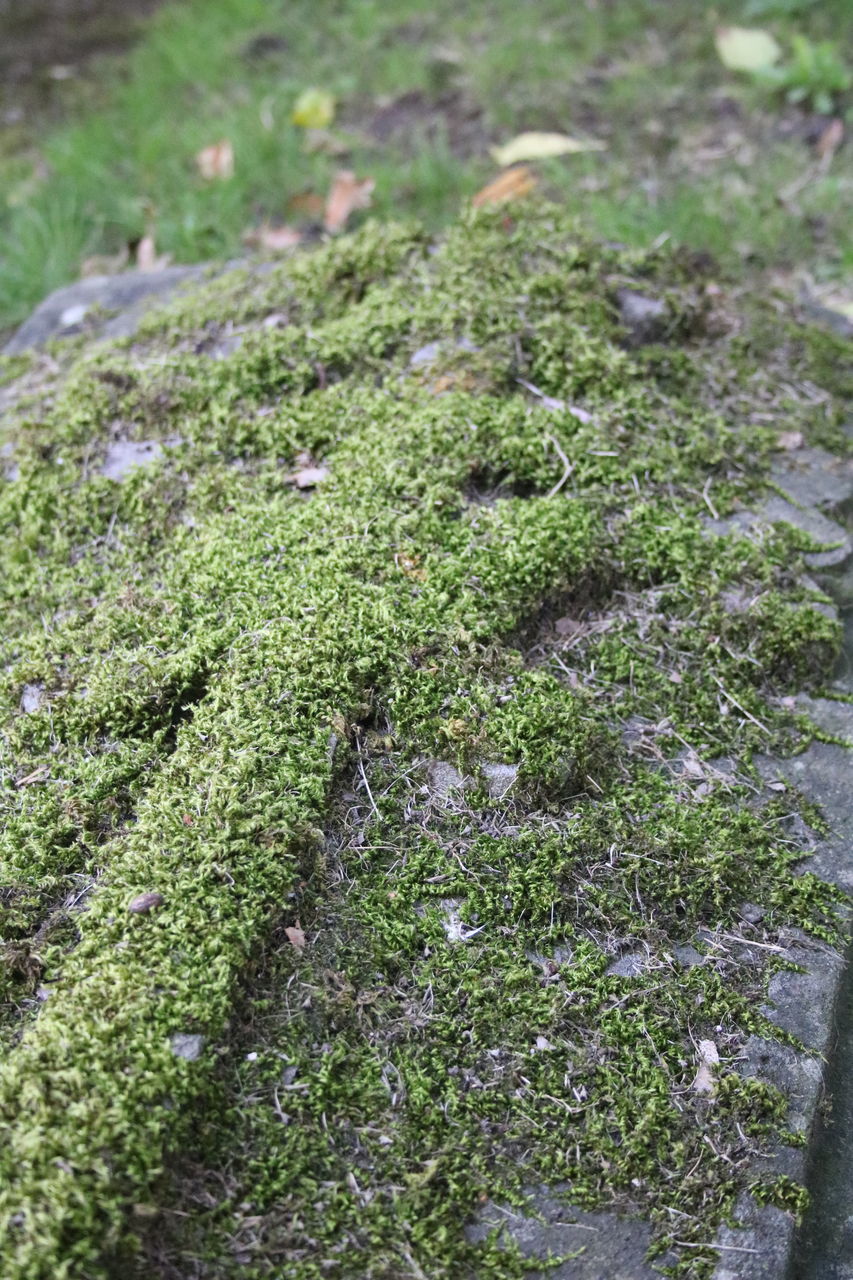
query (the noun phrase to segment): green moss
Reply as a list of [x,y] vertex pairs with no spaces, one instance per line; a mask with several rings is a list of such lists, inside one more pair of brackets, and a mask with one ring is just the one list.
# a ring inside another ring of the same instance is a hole
[[[674,948],[735,927],[745,897],[765,906],[767,935],[791,923],[832,937],[839,893],[794,869],[800,855],[775,807],[745,805],[750,752],[796,741],[797,721],[777,700],[832,659],[838,630],[805,600],[784,530],[760,544],[707,535],[701,513],[754,498],[774,432],[746,425],[752,402],[729,394],[745,375],[742,351],[702,333],[681,263],[658,252],[647,261],[588,243],[553,208],[534,207],[511,224],[491,213],[463,219],[433,251],[419,229],[368,227],[258,278],[244,271],[211,284],[123,345],[80,351],[44,398],[21,407],[12,425],[20,479],[0,489],[4,830],[1,844],[6,1058],[0,1070],[2,1261],[9,1277],[106,1276],[153,1247],[145,1223],[175,1196],[163,1171],[183,1148],[230,1171],[215,1211],[189,1214],[214,1276],[241,1269],[224,1236],[259,1228],[251,1274],[389,1276],[414,1262],[429,1276],[522,1274],[494,1240],[475,1247],[459,1229],[484,1198],[518,1198],[533,1181],[567,1184],[578,1203],[639,1205],[668,1236],[667,1205],[692,1216],[678,1238],[704,1242],[743,1186],[739,1153],[783,1124],[779,1095],[725,1072],[714,1107],[691,1092],[694,1035],[708,1032],[734,1050],[751,1030],[773,1033],[758,1013],[763,975],[719,959],[682,970]],[[667,297],[683,346],[672,360],[622,347],[614,291],[629,281]],[[158,459],[117,483],[100,473],[114,436],[162,443]],[[470,783],[441,804],[430,792],[430,761],[452,762]],[[487,764],[518,766],[506,797],[489,794]],[[201,1057],[186,1062],[171,1047],[180,1032],[205,1036]],[[329,471],[313,490],[299,491],[291,477],[308,463]],[[241,332],[241,346],[218,359],[211,354],[228,323]],[[607,970],[627,952],[650,959],[632,978]],[[146,914],[128,910],[142,892],[163,900]],[[301,952],[280,931],[299,926],[310,940]],[[742,770],[728,775],[711,762],[726,752]],[[519,378],[566,404],[549,409]],[[438,342],[433,364],[411,356]]]

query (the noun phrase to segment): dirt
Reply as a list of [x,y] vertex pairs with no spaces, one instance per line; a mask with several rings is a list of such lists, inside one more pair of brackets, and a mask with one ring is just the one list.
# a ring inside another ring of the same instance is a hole
[[489,138],[483,110],[460,90],[450,89],[433,97],[419,90],[412,90],[381,106],[370,115],[360,117],[361,128],[376,142],[401,144],[414,153],[426,142],[434,144],[444,139],[451,153],[459,159],[466,159],[484,154]]
[[11,126],[33,123],[31,117],[45,113],[50,117],[60,114],[62,103],[61,85],[81,74],[100,55],[121,53],[137,36],[142,20],[156,9],[163,0],[0,0],[0,125]]

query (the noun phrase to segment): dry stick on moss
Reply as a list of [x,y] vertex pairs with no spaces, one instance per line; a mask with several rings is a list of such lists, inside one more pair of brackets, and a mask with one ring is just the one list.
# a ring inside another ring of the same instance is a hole
[[545,496],[550,498],[556,495],[570,477],[574,469],[574,464],[570,462],[567,456],[554,436],[549,434],[545,437],[553,444],[558,455],[564,466],[564,470],[563,474],[556,484],[551,488]]

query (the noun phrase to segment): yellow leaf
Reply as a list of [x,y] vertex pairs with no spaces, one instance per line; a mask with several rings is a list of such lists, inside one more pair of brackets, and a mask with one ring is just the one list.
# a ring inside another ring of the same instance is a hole
[[489,153],[500,167],[507,167],[517,162],[606,149],[606,144],[596,140],[581,140],[563,134],[550,132],[526,132],[519,135],[504,145],[491,148]]
[[755,72],[764,70],[775,64],[781,55],[781,48],[772,35],[760,29],[743,28],[735,26],[727,26],[716,29],[715,40],[718,55],[723,63],[728,69]]
[[294,105],[291,117],[293,123],[307,129],[322,129],[328,126],[334,118],[335,110],[335,97],[322,89],[310,88],[302,92]]

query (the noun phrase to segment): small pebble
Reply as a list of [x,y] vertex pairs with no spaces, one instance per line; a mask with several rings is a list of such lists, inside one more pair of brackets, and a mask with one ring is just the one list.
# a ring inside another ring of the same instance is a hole
[[149,892],[139,895],[131,901],[128,907],[129,911],[136,914],[145,914],[158,907],[163,904],[163,898],[161,894],[156,892]]

